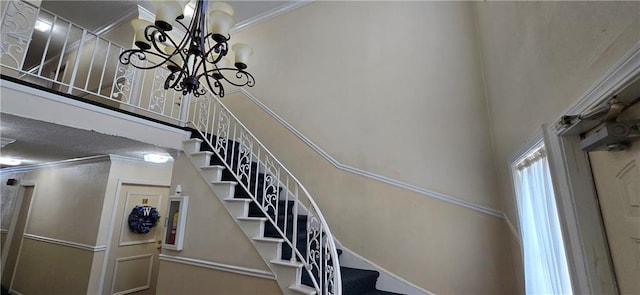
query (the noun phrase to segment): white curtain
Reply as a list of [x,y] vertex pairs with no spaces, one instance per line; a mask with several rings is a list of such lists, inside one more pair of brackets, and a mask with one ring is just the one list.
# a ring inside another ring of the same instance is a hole
[[572,290],[568,270],[556,205],[548,163],[545,153],[544,147],[540,147],[518,163],[515,168],[515,178],[517,194],[517,201],[520,223],[524,259],[526,294],[572,294]]

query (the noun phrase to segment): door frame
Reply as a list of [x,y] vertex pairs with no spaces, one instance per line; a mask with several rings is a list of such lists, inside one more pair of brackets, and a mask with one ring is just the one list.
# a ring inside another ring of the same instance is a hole
[[[566,129],[558,129],[555,123],[544,129],[545,144],[548,148],[550,166],[558,208],[573,289],[578,294],[619,294],[607,241],[587,152],[581,150],[579,133]],[[584,113],[605,102],[615,94],[640,79],[640,41],[612,67],[612,68],[577,101],[564,111],[562,115],[572,115]]]
[[[114,201],[112,205],[110,218],[108,235],[107,237],[105,254],[103,260],[98,288],[98,294],[104,294],[105,282],[109,259],[111,252],[111,248],[115,223],[117,218],[117,209],[120,202],[120,196],[123,185],[140,185],[170,188],[170,185],[165,182],[144,180],[128,179],[118,179],[115,192]],[[164,199],[168,200],[168,196]]]
[[[17,195],[16,202],[11,219],[11,223],[7,233],[7,239],[5,242],[6,247],[3,248],[0,257],[1,261],[6,262],[8,257],[10,246],[13,241],[15,231],[16,223],[19,217],[19,213],[22,208],[24,199],[25,187],[33,187],[31,199],[28,205],[27,214],[25,217],[24,231],[26,231],[28,224],[34,199],[36,195],[37,186],[35,182],[31,181],[20,181],[18,190],[16,192]],[[19,263],[19,259],[22,246],[22,240],[18,246],[18,250],[13,272],[9,285],[7,288],[11,290],[17,267]],[[4,273],[6,263],[2,263],[0,268],[0,273]]]

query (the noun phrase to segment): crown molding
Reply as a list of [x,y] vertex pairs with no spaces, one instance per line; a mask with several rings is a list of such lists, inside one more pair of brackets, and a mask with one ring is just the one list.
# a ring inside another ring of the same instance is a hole
[[252,26],[254,26],[275,17],[306,5],[315,1],[316,0],[302,0],[300,1],[291,1],[282,5],[252,17],[248,19],[238,23],[230,30],[230,33],[236,33]]
[[82,158],[71,159],[53,162],[38,164],[28,165],[13,167],[4,168],[0,170],[3,173],[8,173],[25,172],[42,169],[48,168],[70,166],[74,166],[82,164],[98,163],[103,162],[110,162],[110,155],[100,155],[98,156],[93,156]]

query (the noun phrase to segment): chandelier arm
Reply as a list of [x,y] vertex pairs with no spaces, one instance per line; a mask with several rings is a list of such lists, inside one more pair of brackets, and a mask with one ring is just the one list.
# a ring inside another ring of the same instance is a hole
[[[203,75],[205,78],[205,80],[208,86],[210,91],[215,95],[219,95],[217,96],[222,97],[224,96],[224,89],[222,85],[218,80],[214,78],[214,83],[215,87],[211,85],[211,79],[209,79],[213,77],[205,73],[213,72],[212,73],[216,71],[217,69],[208,70],[206,64],[206,62],[202,62],[204,63],[204,70],[203,74],[198,75],[198,81]],[[214,90],[217,89],[218,91]]]
[[[208,62],[213,63],[218,63],[223,57],[227,55],[228,51],[228,44],[226,41],[222,43],[217,43],[214,45],[208,50],[204,56],[208,59],[212,51],[216,53],[217,57],[216,58],[212,60],[208,60]],[[211,34],[207,35],[207,39],[208,37],[213,34]]]
[[[121,63],[125,65],[130,64],[136,68],[146,70],[150,69],[154,69],[161,66],[169,60],[166,56],[150,51],[139,49],[130,49],[122,52],[119,57]],[[135,54],[138,60],[147,60],[146,54],[149,54],[160,58],[164,60],[159,63],[148,66],[142,66],[136,65],[131,63],[131,56]]]
[[[177,91],[176,86],[181,82],[183,75],[184,77],[184,72],[182,71],[180,71],[178,76],[176,77],[175,78],[175,73],[171,73],[167,78],[165,81],[165,90],[170,88],[172,89],[176,89]],[[176,80],[171,83],[173,84],[171,84],[168,82],[172,80]]]
[[[213,76],[216,73],[220,74],[220,78],[224,80],[228,83],[232,85],[240,87],[245,86],[253,87],[255,84],[255,80],[253,76],[249,73],[245,71],[234,68],[219,68],[210,70],[199,75],[198,77],[205,75],[205,76],[214,78],[216,81],[220,81]],[[235,75],[238,80],[246,80],[242,83],[237,83],[233,82],[226,77],[223,73],[223,71],[235,71],[236,73]]]

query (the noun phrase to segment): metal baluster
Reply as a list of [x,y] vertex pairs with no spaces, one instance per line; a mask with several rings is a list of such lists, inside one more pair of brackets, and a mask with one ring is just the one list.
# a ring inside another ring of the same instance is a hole
[[215,120],[215,118],[217,110],[218,103],[217,100],[213,102],[213,107],[214,107],[212,115],[212,120],[210,138],[210,142],[212,142],[214,135],[215,131],[216,131],[215,127],[218,120]]
[[52,24],[51,29],[49,29],[47,41],[44,49],[39,68],[37,75],[37,76],[41,76],[42,71],[44,64],[45,59],[48,51],[49,46],[51,42],[51,38],[53,34],[53,29],[55,25],[56,19],[57,21],[57,16],[54,16],[54,18]]
[[85,85],[84,90],[88,90],[88,86],[90,79],[94,62],[99,40],[100,39],[96,38],[94,43],[94,47],[93,47],[91,60],[90,62]]
[[96,90],[98,95],[102,94],[101,93],[104,77],[107,67],[107,62],[111,47],[112,43],[110,42],[108,42],[107,50],[105,54],[105,59],[104,61],[101,75],[98,88]]
[[137,87],[139,88],[139,94],[136,96],[138,97],[137,102],[137,107],[143,108],[141,107],[143,93],[146,83],[145,84],[146,78],[146,73],[149,71],[145,70],[142,70],[142,79],[138,81],[135,82],[139,84]]
[[[322,226],[320,223],[319,229],[320,233],[319,234],[318,255],[319,255],[318,259],[322,260],[318,262],[318,277],[320,290],[323,290],[323,287],[322,274],[325,269],[322,269],[323,263],[322,247],[323,243],[323,235]],[[309,204],[309,208],[312,208],[311,204]]]
[[[75,84],[75,80],[76,78],[79,65],[80,62],[81,52],[82,51],[78,50],[76,56],[74,64],[74,69],[73,69],[71,78],[69,83],[69,87],[67,92],[72,95],[73,85]],[[83,48],[86,37],[86,35],[87,31],[83,29],[83,31],[80,43],[78,48]]]
[[234,141],[235,141],[236,138],[237,124],[234,124],[233,127],[233,135],[229,137],[232,139],[231,142],[231,157],[229,162],[228,162],[232,169],[232,171],[236,171],[236,175],[239,175],[239,173],[235,170],[239,167],[235,167],[233,166],[234,162],[234,158],[236,150]]
[[[110,99],[113,99],[113,96],[115,88],[117,83],[116,79],[117,77],[118,69],[119,65],[116,65],[116,68],[115,68],[113,77],[112,82],[111,92],[109,96]],[[120,48],[118,55],[125,50],[124,49],[124,48]],[[97,46],[97,41],[96,44]]]
[[[285,219],[284,228],[285,237],[286,237],[288,226],[286,220],[288,220],[289,203],[288,202],[289,196],[288,191],[289,193],[289,175],[287,175],[285,187],[285,192],[284,219]],[[294,218],[293,222],[294,224],[298,222]],[[295,235],[292,231],[292,237]],[[292,252],[293,255],[296,252]]]
[[256,172],[255,182],[253,195],[256,196],[257,196],[258,182],[259,178],[261,161],[260,160],[260,155],[261,149],[258,149],[257,158],[258,159],[257,163]]
[[[294,193],[294,197],[293,218],[294,222],[293,223],[292,245],[293,248],[292,251],[293,254],[291,258],[291,262],[296,262],[296,257],[295,252],[297,248],[297,239],[298,232],[297,228],[298,212],[298,201],[299,203],[298,194],[298,188],[297,184],[295,184]],[[306,227],[309,228],[309,226]],[[309,253],[309,251],[306,252]],[[307,245],[309,244],[308,242]]]
[[[63,62],[65,52],[72,26],[72,23],[69,22],[69,27],[68,25],[67,33],[65,37],[65,41],[64,41],[62,50],[60,54],[58,65],[57,65],[55,74],[53,78],[54,81],[58,81],[55,79],[58,77],[61,65],[62,65],[62,60]],[[40,72],[42,69],[43,65],[41,65]],[[50,31],[53,30],[53,25],[50,30]]]

